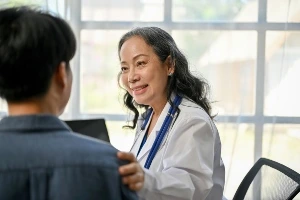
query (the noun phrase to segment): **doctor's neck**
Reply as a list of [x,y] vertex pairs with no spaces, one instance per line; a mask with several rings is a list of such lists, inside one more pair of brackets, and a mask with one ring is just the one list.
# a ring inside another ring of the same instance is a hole
[[151,106],[153,110],[153,117],[157,117],[157,118],[159,117],[167,102],[167,99],[160,101],[155,104],[149,106]]

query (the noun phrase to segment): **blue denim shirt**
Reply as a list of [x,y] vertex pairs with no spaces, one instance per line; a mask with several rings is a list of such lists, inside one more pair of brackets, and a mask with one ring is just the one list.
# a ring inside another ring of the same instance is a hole
[[137,199],[136,194],[123,185],[117,168],[124,163],[117,159],[117,150],[107,143],[71,132],[68,126],[56,117],[51,115],[29,115],[27,116],[11,116],[3,118],[0,122],[0,200],[106,200]]

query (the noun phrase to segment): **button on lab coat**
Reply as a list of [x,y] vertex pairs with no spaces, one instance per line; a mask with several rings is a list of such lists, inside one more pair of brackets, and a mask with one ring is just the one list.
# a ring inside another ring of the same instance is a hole
[[[161,145],[151,164],[150,169],[144,169],[145,173],[145,178],[144,187],[138,193],[141,200],[221,200],[225,181],[225,171],[221,156],[221,144],[218,131],[210,118],[201,107],[187,99],[183,98],[182,102],[179,107],[181,113],[176,115]],[[143,167],[145,163],[155,138],[158,133],[170,107],[168,102],[164,108],[155,126],[146,141],[137,158],[138,161]],[[131,152],[137,155],[138,150],[142,141],[145,131],[139,129],[143,121],[140,117],[138,123],[137,132]],[[145,129],[148,129],[149,121]]]

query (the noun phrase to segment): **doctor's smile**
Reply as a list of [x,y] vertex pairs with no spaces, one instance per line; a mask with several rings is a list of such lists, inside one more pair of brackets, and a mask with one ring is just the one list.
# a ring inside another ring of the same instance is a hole
[[146,92],[148,85],[143,85],[145,86],[139,86],[131,88],[133,94],[136,95],[142,94]]

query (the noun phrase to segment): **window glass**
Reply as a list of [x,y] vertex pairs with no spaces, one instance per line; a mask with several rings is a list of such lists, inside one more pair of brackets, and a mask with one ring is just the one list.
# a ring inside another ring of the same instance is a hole
[[266,115],[285,116],[300,116],[300,108],[299,104],[300,100],[300,95],[299,91],[300,79],[299,77],[300,73],[300,32],[296,31],[295,32],[275,31],[268,31],[266,35],[266,62],[265,85],[265,99],[264,110]]
[[243,1],[239,0],[229,0],[231,1],[223,0],[188,0],[190,1],[182,0],[173,0],[173,8],[172,17],[174,21],[227,21],[246,22],[257,21],[257,16],[258,0],[250,0],[252,1],[247,0]]
[[81,32],[80,71],[81,78],[80,79],[80,111],[83,113],[121,113],[123,108],[122,105],[122,98],[124,91],[119,88],[117,76],[120,71],[120,67],[117,50],[118,42],[121,37],[127,30],[82,30]]
[[270,22],[300,22],[300,1],[298,0],[268,0],[267,3],[267,20]]
[[234,114],[242,114],[251,115],[254,113],[255,105],[255,82],[257,38],[256,32],[252,31],[197,31],[181,30],[179,31],[173,31],[172,34],[180,49],[182,49],[184,53],[190,61],[190,66],[195,75],[200,75],[207,79],[211,87],[211,100],[215,102],[213,105],[214,113],[231,115]]
[[116,148],[121,151],[130,151],[131,148],[134,142],[135,130],[130,129],[126,128],[122,128],[122,127],[127,124],[124,122],[110,121],[106,121],[106,123],[110,139],[111,144]]
[[222,158],[224,162],[226,175],[225,180],[225,186],[224,190],[226,198],[232,199],[239,185],[244,177],[253,165],[254,163],[254,128],[253,124],[244,124],[222,123],[218,123],[217,126],[219,131],[220,137],[222,144]]
[[163,15],[164,7],[163,0],[82,0],[81,3],[82,20],[85,21],[163,21]]
[[300,153],[300,125],[284,124],[266,124],[264,128],[263,141],[263,154],[262,156],[276,161],[283,164],[300,173],[300,167],[299,163]]

